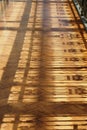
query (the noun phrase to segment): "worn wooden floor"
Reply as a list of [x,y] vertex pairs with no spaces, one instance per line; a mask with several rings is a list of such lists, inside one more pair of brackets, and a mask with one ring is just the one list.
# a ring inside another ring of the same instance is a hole
[[[72,0],[11,0],[6,9],[1,12],[4,12],[0,14],[0,130],[87,130],[87,34],[85,31],[81,21],[73,4]],[[0,4],[1,10],[4,8]]]

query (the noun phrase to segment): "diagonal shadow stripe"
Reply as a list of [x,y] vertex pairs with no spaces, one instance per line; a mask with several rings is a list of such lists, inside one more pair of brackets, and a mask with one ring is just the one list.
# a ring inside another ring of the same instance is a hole
[[[14,78],[18,65],[18,64],[20,57],[20,53],[21,53],[24,41],[24,39],[26,31],[29,18],[29,16],[31,8],[32,1],[30,0],[31,1],[27,1],[25,7],[20,23],[19,30],[18,28],[17,34],[15,39],[14,44],[9,57],[6,67],[4,68],[4,72],[2,78],[0,82],[1,93],[2,93],[3,90],[2,91],[2,87],[4,89],[8,89],[7,90],[6,92],[3,92],[3,96],[4,94],[6,98],[5,103],[8,101],[6,101],[9,95],[9,93],[11,86],[13,83]],[[0,94],[0,98],[2,98],[2,97]]]
[[87,104],[81,104],[77,103],[79,104],[71,103],[58,103],[46,102],[42,102],[42,101],[40,102],[36,103],[38,102],[31,103],[27,104],[29,103],[20,103],[22,102],[13,104],[8,104],[0,105],[0,111],[2,111],[2,112],[0,115],[1,117],[2,113],[4,114],[13,114],[11,113],[15,114],[13,113],[20,114],[30,114],[30,113],[36,116],[38,115],[38,114],[43,116],[50,115],[57,115],[61,114],[76,115],[83,115],[87,114],[86,107],[87,109]]

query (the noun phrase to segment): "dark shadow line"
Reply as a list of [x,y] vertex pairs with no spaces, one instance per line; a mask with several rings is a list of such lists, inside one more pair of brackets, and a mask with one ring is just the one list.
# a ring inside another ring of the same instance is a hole
[[[18,26],[17,28],[15,27],[0,27],[0,30],[5,30],[16,31],[21,32],[26,30],[27,31],[34,31],[35,30],[36,31],[49,32],[53,31],[58,32],[62,32],[62,31],[66,32],[66,29],[68,31],[75,32],[73,31],[77,32],[76,31],[78,32],[78,28],[68,28],[68,26],[64,26],[67,28],[61,28],[63,27],[59,28],[58,27],[56,28],[50,28],[45,30],[44,28],[37,28],[39,27],[32,29],[34,28],[21,29],[20,30]],[[81,29],[81,31],[83,30],[85,29]]]
[[[11,87],[13,84],[14,77],[18,66],[18,61],[19,63],[20,56],[22,49],[24,41],[24,39],[26,31],[29,18],[30,11],[31,9],[31,5],[32,1],[27,1],[25,6],[23,14],[20,23],[21,21],[19,28],[20,30],[21,28],[21,31],[17,31],[17,34],[15,39],[14,44],[11,51],[10,55],[8,59],[8,61],[4,70],[0,83],[0,88],[3,88],[6,90],[7,87],[7,91],[5,91],[2,89],[1,89],[0,93],[3,93],[4,97],[5,95],[6,101],[5,99],[4,104],[7,104],[7,102],[9,94]],[[3,117],[5,113],[5,111],[10,111],[8,110],[12,111],[9,106],[9,110],[7,107],[3,108],[2,106],[2,110],[0,107],[0,113],[3,113]],[[15,130],[17,129],[12,129]]]
[[[17,31],[17,35],[15,39],[13,47],[8,60],[6,67],[5,67],[3,75],[1,80],[0,85],[1,87],[3,85],[5,88],[7,85],[5,82],[7,81],[8,83],[8,79],[11,78],[11,81],[9,82],[13,83],[14,76],[17,69],[18,63],[20,58],[20,54],[22,49],[25,35],[27,27],[27,25],[29,17],[28,15],[30,11],[31,7],[31,2],[29,2],[27,1],[23,16],[21,22],[19,29],[20,30],[21,28],[21,31]],[[7,76],[8,78],[4,83],[4,81],[6,78]],[[26,17],[26,21],[25,19]]]
[[[42,1],[38,0],[37,2],[42,3],[50,3],[48,4],[53,3],[62,3],[60,4],[65,3],[66,5],[67,1],[59,1],[61,0],[57,1],[43,1],[45,0]],[[36,2],[36,1],[33,0],[32,2]]]
[[37,4],[36,2],[35,8],[35,12],[34,16],[33,27],[31,28],[33,28],[31,36],[31,40],[29,50],[27,61],[24,74],[23,80],[22,84],[23,82],[22,87],[20,94],[19,99],[20,100],[24,99],[23,98],[26,85],[27,78],[29,73],[30,67],[30,65],[32,54],[33,45],[34,35],[35,30],[34,30],[36,22],[36,18],[37,8]]

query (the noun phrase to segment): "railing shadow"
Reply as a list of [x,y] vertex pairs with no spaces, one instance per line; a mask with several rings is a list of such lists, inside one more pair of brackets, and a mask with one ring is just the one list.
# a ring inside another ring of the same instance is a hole
[[[0,99],[5,99],[0,104],[0,120],[1,124],[0,129],[2,130],[2,129],[6,130],[10,128],[9,130],[50,130],[59,130],[57,129],[64,130],[65,128],[68,130],[78,130],[78,119],[76,120],[72,117],[70,115],[66,115],[66,113],[70,113],[71,115],[75,114],[67,110],[67,112],[61,112],[63,108],[63,104],[59,109],[57,106],[59,104],[61,104],[61,102],[56,102],[59,103],[55,106],[56,98],[54,93],[53,92],[57,85],[56,83],[57,81],[55,77],[56,76],[51,75],[51,71],[54,71],[54,75],[58,70],[59,72],[60,67],[56,69],[55,64],[53,64],[54,56],[52,41],[51,40],[52,33],[57,33],[54,35],[64,38],[62,34],[66,32],[65,31],[69,32],[69,33],[71,37],[71,33],[77,31],[78,28],[74,29],[72,29],[67,26],[67,28],[62,28],[65,26],[60,26],[60,29],[56,24],[56,27],[52,27],[52,23],[51,8],[54,3],[57,7],[57,14],[58,12],[58,7],[59,1],[49,1],[44,0],[42,1],[33,1],[32,4],[31,3],[31,1],[26,1],[26,5],[21,19],[19,28],[17,28],[17,33],[12,50],[5,68],[4,67],[4,71],[0,84]],[[62,23],[64,24],[69,21],[67,21],[62,18]],[[16,30],[8,27],[7,30]],[[31,13],[30,14],[31,6],[32,5],[33,8]],[[81,121],[85,122],[85,117],[82,118],[84,119],[79,121]],[[74,21],[71,21],[71,24],[75,22],[76,18]],[[78,36],[74,34],[75,38],[78,38]],[[61,33],[61,37],[60,34],[58,36],[59,31]],[[52,97],[50,101],[48,97]],[[82,124],[83,126],[85,124],[83,122]],[[68,2],[64,2],[66,5],[67,3]],[[81,35],[83,39],[83,35],[81,34]],[[56,39],[54,44],[56,44]],[[52,94],[48,94],[50,93],[50,90]],[[30,25],[29,22],[29,18],[30,20]],[[77,121],[77,124],[74,123]],[[52,98],[54,98],[54,102],[53,100]],[[60,115],[56,114],[60,113]],[[86,127],[84,126],[84,130]],[[63,1],[61,3],[63,4]],[[74,108],[76,108],[75,105]],[[31,16],[29,15],[32,14]],[[83,40],[85,43],[84,39]],[[49,89],[46,88],[48,87]]]

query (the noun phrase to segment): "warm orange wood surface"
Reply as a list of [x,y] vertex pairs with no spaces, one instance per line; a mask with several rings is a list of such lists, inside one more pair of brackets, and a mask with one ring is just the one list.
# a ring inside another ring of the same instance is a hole
[[87,130],[87,34],[85,30],[74,6],[72,0],[15,0],[11,0],[5,10],[2,3],[0,3],[0,9],[2,13],[0,15],[0,130]]

